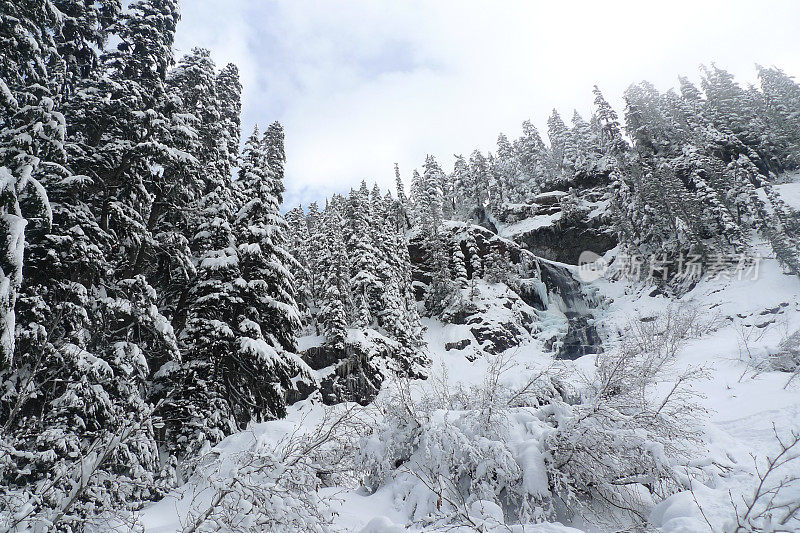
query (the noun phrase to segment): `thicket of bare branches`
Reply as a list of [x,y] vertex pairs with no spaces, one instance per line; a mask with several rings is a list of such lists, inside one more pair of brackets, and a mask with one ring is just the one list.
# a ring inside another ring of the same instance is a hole
[[777,533],[797,532],[800,527],[800,472],[800,431],[791,431],[789,435],[781,435],[773,425],[774,440],[778,445],[778,451],[772,456],[768,456],[761,462],[753,455],[756,482],[751,494],[742,495],[740,502],[731,495],[731,504],[736,519],[726,529],[732,533],[752,533],[766,531]]
[[463,526],[476,530],[497,519],[495,515],[481,512],[485,508],[501,509],[500,520],[518,523],[541,521],[549,515],[549,496],[546,487],[533,487],[537,483],[529,478],[531,469],[545,469],[541,456],[530,459],[530,465],[521,460],[514,434],[521,419],[537,425],[542,424],[533,410],[561,397],[556,377],[560,373],[553,367],[532,371],[527,381],[512,388],[502,383],[511,372],[520,370],[507,355],[494,357],[482,384],[470,387],[450,383],[444,371],[431,377],[425,390],[416,390],[407,380],[394,383],[390,394],[385,395],[378,405],[383,415],[382,423],[363,440],[360,458],[365,486],[372,491],[396,479],[413,521],[428,528]]
[[[702,369],[692,368],[678,372],[674,363],[684,343],[716,326],[693,307],[674,307],[651,319],[633,319],[620,342],[596,358],[596,372],[583,383],[556,366],[535,370],[519,368],[508,355],[495,358],[481,385],[468,388],[448,382],[446,373],[432,377],[426,392],[417,390],[401,381],[380,405],[384,413],[383,422],[362,442],[361,463],[367,488],[374,490],[391,481],[402,489],[409,513],[416,522],[429,526],[459,525],[476,528],[474,505],[488,501],[502,510],[504,520],[509,524],[573,518],[576,513],[593,522],[613,521],[615,526],[636,527],[644,524],[653,505],[670,494],[688,487],[687,475],[700,474],[687,466],[699,438],[694,419],[700,412],[688,383],[704,375]],[[522,372],[530,376],[523,384],[518,381]]]
[[256,442],[248,449],[230,454],[214,449],[201,459],[196,469],[190,486],[182,496],[188,500],[188,513],[184,521],[182,533],[221,531],[241,533],[297,531],[318,532],[328,531],[333,515],[326,497],[320,496],[319,489],[332,483],[342,484],[344,476],[352,474],[358,436],[370,425],[369,412],[358,406],[348,405],[325,409],[323,417],[310,431],[305,431],[303,422],[299,423],[296,430],[276,443]]
[[619,343],[597,357],[595,373],[582,391],[583,399],[579,403],[561,406],[555,416],[558,420],[556,430],[546,439],[551,458],[549,473],[554,493],[561,509],[581,513],[596,521],[598,514],[615,519],[616,525],[644,523],[653,504],[684,487],[687,470],[679,465],[687,463],[699,435],[694,420],[701,411],[689,383],[703,376],[702,368],[675,369],[674,360],[687,341],[710,331],[716,322],[704,318],[698,309],[688,306],[675,306],[654,317],[636,317],[630,321]]

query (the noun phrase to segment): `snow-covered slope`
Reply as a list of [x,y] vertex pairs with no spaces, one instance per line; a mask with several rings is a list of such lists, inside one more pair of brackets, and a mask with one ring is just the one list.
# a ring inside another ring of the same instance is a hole
[[[780,350],[785,339],[800,329],[800,279],[785,274],[763,246],[757,279],[706,279],[678,299],[670,298],[649,287],[633,286],[624,281],[600,280],[592,284],[604,303],[596,312],[606,351],[614,351],[633,328],[681,308],[699,324],[659,378],[654,394],[669,394],[676,378],[696,368],[688,391],[702,410],[685,423],[700,428],[686,465],[694,474],[679,491],[653,507],[649,515],[650,526],[666,533],[734,530],[737,510],[741,518],[765,468],[766,460],[779,452],[779,438],[787,443],[792,431],[800,431],[800,377],[790,383],[791,373],[768,370],[760,362]],[[510,389],[524,384],[547,368],[575,390],[594,379],[598,355],[587,355],[572,361],[554,361],[552,349],[539,335],[525,335],[523,343],[495,356],[484,352],[472,342],[467,350],[453,347],[468,334],[464,326],[426,320],[425,342],[432,362],[429,379],[398,385],[407,389],[411,401],[440,396],[444,390],[465,392],[461,407],[453,406],[455,395],[449,396],[450,407],[427,410],[425,439],[467,435],[476,443],[487,442],[486,466],[497,468],[496,459],[506,451],[508,464],[493,477],[516,476],[526,494],[549,491],[543,456],[552,429],[525,408],[509,410],[496,435],[483,433],[470,417],[470,391],[478,391],[492,375]],[[317,491],[319,510],[331,519],[334,530],[368,533],[433,530],[443,524],[429,517],[441,506],[436,487],[426,487],[419,472],[397,463],[385,465],[384,477],[373,483],[357,476]],[[293,406],[286,420],[259,424],[220,443],[211,461],[226,468],[240,460],[242,451],[280,449],[288,436],[308,431],[328,414],[347,406],[325,407],[313,397]],[[178,531],[203,509],[218,491],[213,482],[197,477],[179,491],[143,511],[141,518],[147,532],[164,533]],[[570,524],[545,523],[506,526],[502,508],[488,500],[466,501],[459,531],[502,531],[562,533],[581,531],[601,531],[586,514],[574,516]],[[398,386],[389,385],[378,394],[370,425],[359,442],[361,461],[389,456],[379,430],[366,439],[366,434],[390,420]],[[772,486],[788,475],[800,475],[800,458],[771,473],[765,485]],[[800,182],[777,186],[786,202],[800,209]],[[796,482],[781,490],[780,501],[800,503],[800,487]],[[431,452],[418,456],[421,444],[405,464],[436,464]],[[800,530],[800,521],[793,520],[774,530]],[[502,295],[502,286],[483,288],[482,293]],[[528,515],[545,517],[533,508]],[[287,499],[279,505],[300,505]],[[445,442],[433,449],[447,448],[451,443]],[[505,364],[511,371],[497,371]]]

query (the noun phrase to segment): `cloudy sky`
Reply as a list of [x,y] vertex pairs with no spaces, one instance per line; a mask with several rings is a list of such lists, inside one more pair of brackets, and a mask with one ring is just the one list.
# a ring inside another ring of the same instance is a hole
[[285,126],[287,143],[287,206],[318,200],[334,192],[343,192],[364,180],[394,187],[393,162],[398,162],[406,182],[428,153],[435,154],[446,168],[452,164],[453,154],[492,149],[499,132],[518,137],[522,120],[529,119],[544,133],[548,113],[555,107],[567,119],[575,109],[588,116],[592,103],[591,87],[596,83],[619,110],[624,87],[645,78],[663,90],[673,86],[679,73],[698,79],[698,65],[713,62],[735,74],[742,83],[755,82],[755,63],[777,66],[800,78],[800,1],[677,0],[661,1],[594,1],[350,0],[183,0],[177,45],[179,55],[194,46],[210,48],[219,66],[232,61],[240,67],[244,86],[244,129],[278,120]]

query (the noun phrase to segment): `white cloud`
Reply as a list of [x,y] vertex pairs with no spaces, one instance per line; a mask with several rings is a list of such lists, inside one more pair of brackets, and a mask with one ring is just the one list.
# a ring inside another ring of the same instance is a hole
[[369,0],[332,1],[184,0],[177,45],[185,50],[197,44],[212,49],[219,64],[234,60],[241,68],[245,90],[244,127],[281,120],[287,135],[287,203],[307,202],[356,185],[363,179],[393,185],[393,162],[399,162],[405,177],[431,153],[448,165],[454,153],[468,153],[474,148],[491,149],[500,130],[517,136],[522,121],[529,118],[542,130],[552,107],[569,118],[574,108],[586,114],[591,110],[591,88],[596,82],[612,102],[621,107],[621,94],[629,83],[647,79],[663,90],[674,85],[679,73],[696,77],[698,64],[714,62],[736,74],[740,81],[755,81],[754,63],[773,64],[800,76],[796,24],[800,17],[800,3],[792,0],[767,2],[762,7],[746,1],[594,2],[567,2],[424,0],[397,2]]

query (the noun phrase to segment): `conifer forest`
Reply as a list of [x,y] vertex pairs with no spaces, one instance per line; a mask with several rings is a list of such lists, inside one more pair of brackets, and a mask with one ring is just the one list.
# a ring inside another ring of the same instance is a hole
[[387,189],[367,180],[324,199],[287,204],[286,149],[294,141],[274,117],[260,116],[256,128],[243,127],[243,79],[236,64],[217,65],[206,48],[175,51],[180,11],[194,9],[188,0],[8,0],[0,2],[0,532],[337,532],[386,533],[431,531],[543,533],[649,531],[653,532],[800,532],[800,83],[778,66],[754,66],[754,84],[744,84],[717,63],[699,67],[665,91],[644,80],[619,95],[586,86],[592,114],[551,112],[543,132],[525,120],[519,137],[498,134],[495,147],[460,155],[430,154],[413,169],[394,164],[395,185]]

